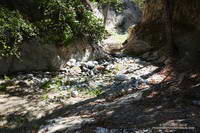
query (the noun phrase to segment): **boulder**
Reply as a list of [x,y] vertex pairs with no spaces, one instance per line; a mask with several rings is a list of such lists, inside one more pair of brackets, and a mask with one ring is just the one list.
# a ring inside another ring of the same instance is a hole
[[120,74],[115,76],[115,80],[120,81],[128,81],[130,79],[127,75],[123,74]]
[[19,59],[15,57],[9,57],[5,58],[1,57],[0,60],[0,74],[15,73],[15,72],[24,71],[24,72],[31,71],[37,71],[48,70],[53,70],[58,69],[61,64],[61,60],[60,56],[58,56],[56,49],[56,47],[52,45],[43,45],[38,42],[40,41],[35,40],[31,40],[31,41],[23,43],[20,48],[21,50],[21,55]]
[[147,43],[145,41],[139,40],[131,40],[126,43],[128,44],[125,44],[124,48],[123,53],[129,55],[140,55],[144,53],[149,51],[150,49],[151,51],[151,46]]
[[103,54],[98,51],[95,51],[88,42],[84,41],[77,40],[66,46],[62,46],[58,47],[55,45],[45,44],[41,44],[41,42],[36,39],[34,39],[23,43],[20,48],[21,50],[21,54],[20,59],[19,59],[15,57],[0,57],[0,75],[2,75],[12,73],[22,72],[41,71],[53,71],[63,69],[67,66],[67,63],[69,63],[69,59],[72,66],[76,64],[75,61],[83,61],[94,60],[105,57]]

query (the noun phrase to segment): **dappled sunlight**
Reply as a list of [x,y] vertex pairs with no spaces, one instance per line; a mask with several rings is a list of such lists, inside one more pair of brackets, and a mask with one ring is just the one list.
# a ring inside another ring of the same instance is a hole
[[[2,97],[2,111],[5,114],[1,114],[7,125],[17,126],[22,125],[22,127],[26,125],[27,120],[30,121],[30,126],[32,122],[37,123],[37,129],[41,126],[39,122],[48,120],[49,118],[64,117],[67,121],[75,116],[79,118],[80,116],[80,121],[72,121],[72,125],[67,125],[63,126],[59,124],[55,127],[61,130],[63,128],[68,129],[77,123],[78,125],[82,124],[82,117],[94,118],[97,122],[99,118],[103,118],[108,115],[111,116],[115,114],[116,110],[124,106],[130,107],[133,101],[139,101],[143,99],[143,92],[150,90],[151,86],[150,80],[160,79],[160,83],[163,79],[163,75],[159,75],[159,67],[155,66],[148,62],[143,61],[138,58],[128,57],[124,57],[120,58],[114,58],[110,61],[99,62],[91,61],[83,63],[71,59],[68,63],[68,67],[66,72],[50,73],[49,72],[30,74],[24,74],[13,77],[4,83],[0,84],[4,87],[4,94],[8,96],[3,99],[3,94]],[[14,116],[13,112],[17,113],[21,116],[20,123],[14,119],[13,121],[9,121],[8,116]],[[157,76],[154,78],[155,73]],[[16,124],[12,123],[16,121]]]
[[200,114],[199,110],[200,102],[200,81],[199,60],[200,55],[199,42],[199,22],[200,2],[183,0],[63,0],[44,0],[40,1],[30,0],[22,1],[24,0],[0,0],[0,121],[0,133],[30,133],[143,133],[188,132],[186,133],[198,132],[200,124]]

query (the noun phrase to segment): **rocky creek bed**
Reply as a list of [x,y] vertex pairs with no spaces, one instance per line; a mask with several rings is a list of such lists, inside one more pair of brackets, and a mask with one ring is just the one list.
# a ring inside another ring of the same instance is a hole
[[[153,87],[153,85],[157,85],[166,79],[166,75],[160,72],[160,67],[155,66],[139,58],[129,57],[116,57],[109,60],[92,61],[84,62],[79,62],[74,59],[72,59],[67,63],[65,68],[59,72],[42,72],[22,73],[12,76],[5,76],[0,79],[0,126],[2,130],[14,131],[17,132],[17,127],[29,127],[28,130],[34,129],[33,131],[41,133],[66,132],[88,133],[92,132],[99,133],[147,133],[154,132],[152,128],[154,126],[164,125],[183,124],[188,123],[187,118],[191,118],[196,113],[195,111],[191,112],[189,107],[182,108],[181,104],[174,107],[175,102],[180,102],[180,100],[174,101],[173,102],[169,100],[168,95],[164,95]],[[159,89],[164,89],[164,87],[158,86]],[[188,124],[194,124],[194,121]]]

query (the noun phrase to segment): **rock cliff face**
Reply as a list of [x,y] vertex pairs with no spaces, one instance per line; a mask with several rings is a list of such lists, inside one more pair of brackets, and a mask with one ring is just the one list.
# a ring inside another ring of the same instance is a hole
[[115,29],[119,32],[126,32],[129,27],[130,26],[136,24],[140,22],[141,14],[141,12],[139,8],[130,0],[123,0],[124,10],[122,12],[118,13],[113,7],[107,6],[103,8],[103,12],[106,20],[105,21],[106,26],[108,29],[113,28],[117,28]]
[[[78,40],[74,42],[66,47],[57,47],[54,45],[48,45],[42,44],[36,40],[30,40],[23,43],[21,47],[21,58],[19,59],[12,57],[4,58],[0,58],[0,75],[9,73],[22,72],[36,71],[57,70],[62,69],[65,65],[71,58],[75,59],[79,61],[96,60],[102,58],[106,58],[106,56],[100,48],[91,45],[86,41]],[[117,30],[121,32],[126,31],[129,26],[135,24],[139,22],[141,13],[138,7],[130,0],[123,0],[124,5],[124,9],[120,14],[113,8],[109,6],[102,7],[102,9],[98,9],[96,6],[91,3],[87,3],[94,13],[97,16],[105,20],[106,24],[106,28],[112,30]],[[7,3],[7,0],[2,0],[1,4]],[[23,0],[18,0],[19,2],[23,4]],[[17,4],[17,9],[21,6]],[[27,1],[31,4],[32,0]],[[106,10],[106,15],[104,14]],[[88,2],[90,1],[85,1]]]
[[[115,9],[112,5],[105,5],[101,7],[99,7],[93,3],[90,3],[90,6],[95,15],[99,18],[103,19],[106,28],[111,35],[101,43],[101,45],[106,52],[112,55],[116,55],[122,52],[123,48],[121,47],[123,47],[122,43],[126,40],[128,33],[127,35],[128,28],[137,24],[141,21],[141,17],[142,13],[139,7],[131,0],[121,0],[123,4],[122,3],[123,10],[117,11],[119,10]],[[129,51],[125,51],[125,53],[129,53]],[[141,47],[139,51],[140,53],[141,51]],[[137,46],[136,50],[138,48]],[[131,48],[133,47],[128,47]]]
[[142,40],[148,43],[155,48],[159,48],[166,45],[170,44],[175,46],[178,50],[179,54],[183,57],[188,59],[194,61],[200,57],[199,50],[200,50],[200,46],[199,44],[200,40],[198,36],[200,33],[199,29],[200,29],[200,1],[198,0],[188,1],[190,0],[146,0],[144,10],[142,17],[141,23],[136,26],[131,30],[131,34],[128,40],[129,42],[135,40]]
[[99,58],[103,58],[104,54],[97,52],[100,52],[91,47],[86,41],[77,41],[65,47],[57,47],[54,45],[48,45],[42,44],[35,40],[31,40],[29,41],[24,43],[21,47],[21,55],[20,59],[15,58],[17,57],[0,58],[0,75],[5,74],[19,72],[41,71],[58,70],[64,68],[69,59],[73,58],[77,60],[77,61],[81,61],[94,60]]
[[104,21],[106,29],[110,30],[111,31],[115,30],[118,32],[126,32],[129,27],[129,26],[134,25],[140,22],[141,16],[141,11],[137,5],[131,0],[121,0],[123,4],[123,10],[118,12],[115,8],[110,5],[105,5],[102,7],[98,9],[96,5],[92,3],[90,3],[92,9],[96,16],[102,19],[104,19]]

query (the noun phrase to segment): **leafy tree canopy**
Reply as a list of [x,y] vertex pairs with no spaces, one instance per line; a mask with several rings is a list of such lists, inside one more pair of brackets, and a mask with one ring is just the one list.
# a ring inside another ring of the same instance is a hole
[[26,2],[23,0],[2,0],[0,3],[0,56],[18,55],[18,49],[21,43],[25,40],[34,37],[40,38],[45,43],[54,43],[52,44],[60,43],[64,45],[69,43],[75,39],[87,39],[91,43],[96,43],[104,38],[106,34],[102,21],[94,16],[90,10],[79,0],[26,0]]

